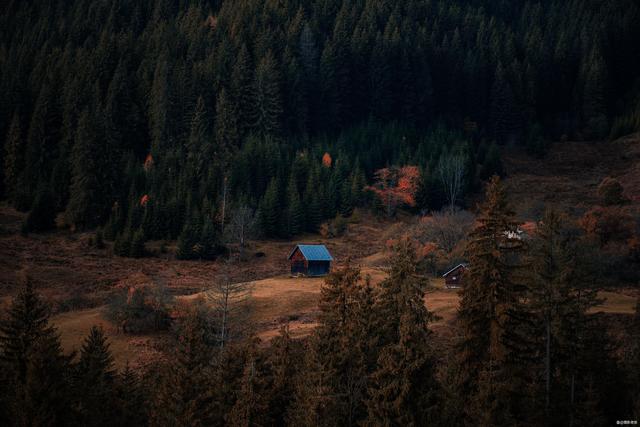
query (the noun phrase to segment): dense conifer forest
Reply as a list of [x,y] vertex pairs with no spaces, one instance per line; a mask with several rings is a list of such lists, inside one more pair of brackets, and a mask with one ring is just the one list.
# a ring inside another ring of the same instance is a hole
[[[229,279],[216,284],[209,302],[169,307],[168,295],[132,289],[110,302],[108,315],[124,334],[153,331],[164,338],[163,358],[145,369],[117,369],[105,330],[94,326],[77,353],[65,353],[45,294],[34,287],[26,270],[19,292],[6,300],[7,312],[0,315],[0,425],[21,426],[461,426],[602,426],[640,418],[640,304],[624,319],[595,312],[601,278],[636,286],[640,269],[640,223],[618,179],[606,178],[597,189],[602,205],[587,211],[579,221],[547,206],[525,238],[503,182],[505,149],[514,149],[543,160],[552,144],[612,140],[640,129],[640,5],[635,0],[146,0],[5,0],[0,6],[0,200],[23,214],[22,238],[56,229],[91,234],[91,247],[105,249],[105,240],[118,260],[148,256],[148,241],[171,242],[177,260],[217,260],[248,269],[244,248],[250,237],[270,242],[310,233],[339,236],[356,210],[394,221],[398,211],[432,215],[407,232],[438,233],[438,223],[450,227],[439,246],[470,265],[447,345],[433,338],[436,315],[428,309],[431,267],[426,267],[420,235],[390,240],[390,261],[379,284],[346,260],[324,279],[314,328],[304,338],[294,338],[286,324],[271,342],[261,341],[244,311],[248,290]],[[474,212],[462,211],[471,201],[482,200]]]
[[[257,339],[237,309],[242,284],[218,287],[215,305],[192,304],[173,327],[167,345],[167,357],[140,373],[127,368],[117,372],[104,330],[93,326],[78,354],[63,354],[59,334],[50,321],[48,306],[27,278],[0,325],[0,420],[4,425],[251,426],[426,426],[514,426],[603,426],[640,417],[640,297],[627,324],[617,331],[628,338],[617,342],[608,332],[610,319],[589,313],[598,303],[592,277],[583,274],[578,239],[566,218],[549,209],[533,237],[525,242],[504,232],[516,230],[517,224],[501,181],[495,176],[490,182],[467,248],[471,265],[458,310],[459,333],[444,353],[430,328],[436,316],[424,306],[430,281],[419,271],[414,243],[404,239],[395,245],[385,280],[375,286],[358,268],[347,265],[332,272],[321,287],[318,323],[309,337],[294,340],[286,324],[268,344]],[[233,299],[233,310],[226,303]]]
[[[5,1],[0,19],[0,133],[3,143],[2,195],[21,210],[36,211],[26,229],[50,229],[54,213],[63,211],[66,224],[80,230],[103,225],[108,240],[119,236],[126,250],[136,232],[144,239],[178,238],[202,240],[212,255],[220,250],[215,243],[234,209],[247,208],[256,214],[263,235],[285,237],[317,228],[321,221],[370,202],[361,190],[381,167],[412,164],[422,169],[417,210],[435,210],[447,202],[435,173],[440,158],[456,153],[465,158],[465,192],[477,189],[477,181],[501,172],[499,154],[492,144],[518,144],[541,156],[548,141],[569,138],[597,139],[638,129],[640,110],[637,72],[640,55],[640,9],[635,1],[376,1],[169,1]],[[332,158],[332,168],[322,168],[321,157],[326,151]],[[207,218],[214,218],[221,226],[203,231]]]

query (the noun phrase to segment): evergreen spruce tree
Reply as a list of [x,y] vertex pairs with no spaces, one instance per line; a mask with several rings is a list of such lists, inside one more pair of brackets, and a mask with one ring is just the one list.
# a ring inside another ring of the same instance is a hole
[[116,403],[118,410],[118,419],[116,424],[126,427],[135,427],[147,424],[147,420],[146,407],[147,403],[143,385],[133,369],[127,364],[122,372],[117,376],[116,387]]
[[287,207],[287,231],[289,236],[294,236],[300,233],[304,227],[304,211],[300,199],[294,175],[291,175],[287,189],[287,196],[288,200]]
[[493,85],[491,91],[491,98],[490,121],[496,140],[501,143],[505,143],[510,141],[515,136],[519,129],[519,123],[518,108],[511,85],[507,79],[505,70],[501,63],[499,63],[495,73]]
[[152,153],[156,156],[160,155],[168,148],[167,144],[170,137],[170,116],[172,108],[170,82],[170,66],[166,57],[158,60],[156,65],[150,94],[149,123],[149,127],[152,144]]
[[309,348],[296,387],[294,400],[290,416],[294,425],[353,425],[363,420],[366,414],[365,404],[367,379],[367,360],[366,345],[371,337],[366,335],[368,325],[361,321],[368,314],[363,311],[367,285],[362,285],[359,270],[348,266],[343,269],[334,272],[326,279],[321,291],[320,314],[320,324],[309,344]]
[[254,107],[252,125],[253,129],[259,134],[265,136],[278,136],[280,131],[281,119],[282,112],[281,95],[279,84],[279,74],[276,61],[272,52],[270,51],[261,59],[256,70],[253,87],[253,99]]
[[577,403],[574,409],[574,415],[572,419],[572,424],[589,427],[596,427],[606,425],[607,421],[602,411],[597,391],[594,386],[592,377],[587,380],[586,387],[577,400]]
[[69,425],[73,419],[68,381],[70,358],[63,355],[58,334],[55,328],[49,324],[49,309],[34,290],[31,283],[27,277],[26,283],[14,299],[5,318],[0,325],[0,361],[7,383],[8,415],[11,425],[21,426],[32,425]]
[[346,218],[350,217],[353,212],[354,205],[353,200],[353,185],[350,179],[345,179],[342,184],[340,191],[340,203],[339,210],[341,215]]
[[352,188],[351,189],[351,193],[352,203],[354,207],[361,207],[364,203],[364,189],[366,185],[366,178],[361,168],[358,165],[355,170],[352,174],[351,181]]
[[101,126],[95,114],[86,109],[80,117],[72,154],[72,178],[70,190],[70,198],[65,215],[68,222],[78,228],[92,227],[106,221],[110,202],[106,199],[108,192],[104,190],[110,185],[106,181],[105,169],[113,166],[103,162],[107,161],[104,142],[101,138]]
[[381,285],[381,292],[376,309],[382,348],[379,355],[376,369],[371,376],[367,404],[368,412],[367,425],[428,425],[439,421],[438,404],[439,387],[435,378],[435,364],[432,350],[429,346],[430,336],[428,325],[433,316],[424,305],[424,284],[416,275],[416,264],[415,251],[409,241],[403,241],[396,247],[390,274]]
[[630,334],[631,338],[631,343],[627,361],[627,369],[629,373],[629,382],[631,385],[631,408],[632,412],[635,417],[640,417],[640,296],[636,303],[634,318]]
[[139,258],[144,257],[146,252],[145,249],[145,245],[146,239],[144,230],[140,227],[132,236],[128,256],[134,258]]
[[475,396],[470,411],[483,424],[503,425],[514,421],[512,417],[517,416],[512,410],[516,405],[514,391],[521,387],[518,367],[523,368],[516,359],[520,351],[526,351],[518,347],[528,342],[520,320],[528,318],[521,304],[527,289],[523,284],[521,273],[523,242],[519,239],[517,231],[518,226],[507,200],[505,190],[498,177],[494,176],[487,186],[486,197],[477,220],[477,224],[470,236],[467,252],[470,265],[461,294],[459,318],[463,333],[459,348],[459,358],[462,384],[461,389],[465,395]]
[[218,253],[219,249],[219,240],[218,235],[216,231],[217,230],[212,220],[208,218],[206,218],[202,227],[202,232],[199,240],[202,247],[201,258],[209,260],[214,259]]
[[268,397],[265,393],[267,385],[260,368],[259,360],[253,353],[257,350],[252,348],[247,351],[249,352],[240,384],[240,388],[237,394],[237,399],[229,415],[229,425],[233,426],[244,427],[263,425],[269,425],[271,422],[268,411]]
[[187,170],[186,172],[189,177],[189,182],[197,189],[205,173],[205,162],[211,153],[207,149],[208,144],[207,137],[208,132],[207,127],[207,114],[203,97],[198,97],[192,119],[190,125],[190,132],[186,148]]
[[210,338],[209,323],[200,312],[189,313],[180,326],[171,362],[167,364],[161,372],[161,376],[151,398],[149,416],[151,426],[162,426],[171,425],[175,426],[214,425],[216,417],[213,394],[217,386],[214,381],[213,355]]
[[23,158],[24,150],[24,146],[19,114],[15,113],[13,117],[5,142],[4,165],[4,177],[5,192],[8,199],[15,203],[16,193],[20,175],[24,166]]
[[306,209],[306,229],[310,232],[316,232],[318,229],[323,218],[322,212],[322,208],[319,191],[320,189],[320,183],[318,175],[316,171],[310,171],[309,176],[304,194],[304,205]]
[[199,215],[194,214],[184,225],[182,230],[178,238],[176,254],[177,259],[185,260],[192,259],[198,255],[196,252],[196,246],[199,245],[199,241],[201,236],[201,222]]
[[281,214],[280,209],[278,185],[278,179],[273,178],[268,186],[260,206],[260,220],[262,231],[267,237],[275,237],[279,234],[280,214]]
[[[532,252],[532,284],[528,297],[531,313],[535,317],[534,326],[530,331],[535,340],[535,349],[532,353],[533,359],[528,362],[533,393],[530,420],[537,414],[546,416],[546,421],[541,416],[540,423],[552,420],[570,422],[567,417],[573,404],[569,398],[572,394],[569,390],[579,374],[591,368],[584,368],[588,353],[585,331],[597,327],[589,321],[588,310],[597,304],[595,291],[584,289],[584,284],[589,279],[584,276],[577,253],[578,249],[574,234],[568,231],[562,216],[552,211],[547,211],[538,225]],[[595,359],[607,359],[607,357],[594,356]],[[607,345],[593,344],[598,347]]]
[[115,255],[123,257],[128,257],[131,251],[132,235],[131,231],[127,227],[122,233],[118,234],[115,238],[113,250]]
[[57,88],[51,78],[47,78],[43,83],[37,99],[28,129],[25,156],[24,172],[22,178],[28,195],[27,199],[32,203],[34,194],[40,180],[47,180],[51,171],[52,161],[55,155],[55,149],[59,139],[59,132],[61,120],[61,115],[59,109]]
[[302,364],[302,348],[299,342],[292,339],[289,329],[288,324],[281,327],[279,334],[271,341],[270,350],[268,357],[268,364],[270,368],[272,376],[272,381],[269,389],[266,393],[269,399],[269,409],[274,425],[285,425],[287,411],[292,403],[294,392],[294,380],[297,376],[298,370]]
[[584,81],[582,113],[585,125],[589,135],[588,136],[594,138],[603,138],[608,132],[609,128],[607,116],[607,83],[606,66],[602,57],[599,51],[595,49],[586,59],[582,72]]
[[247,47],[243,44],[239,52],[232,70],[231,83],[231,94],[237,107],[238,126],[241,136],[244,136],[252,126],[251,118],[255,116],[253,100],[253,73],[250,56]]
[[115,382],[116,372],[114,366],[114,360],[110,350],[109,345],[102,329],[93,326],[83,344],[80,353],[80,359],[77,366],[74,381],[74,393],[76,393],[76,402],[80,423],[89,426],[111,426],[116,419],[115,394]]
[[223,88],[219,94],[217,99],[216,106],[215,133],[217,150],[222,153],[228,153],[237,147],[239,143],[238,114],[235,106]]
[[480,179],[487,180],[493,176],[496,175],[501,177],[504,176],[504,170],[499,149],[495,142],[490,146],[488,151],[484,157],[481,169],[480,170]]
[[51,192],[46,186],[41,184],[39,189],[36,194],[34,203],[24,223],[22,228],[24,232],[41,232],[53,229],[55,228],[55,221],[56,213],[55,204]]

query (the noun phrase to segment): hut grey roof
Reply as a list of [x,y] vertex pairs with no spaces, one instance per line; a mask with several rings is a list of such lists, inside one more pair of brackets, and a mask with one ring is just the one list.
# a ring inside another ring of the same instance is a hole
[[448,275],[452,272],[456,270],[461,267],[465,267],[464,268],[468,267],[468,264],[466,263],[461,263],[452,268],[442,275],[442,277],[446,277]]
[[291,258],[295,252],[296,248],[299,248],[304,257],[309,261],[333,261],[333,259],[325,245],[305,245],[299,244],[292,250],[288,258]]

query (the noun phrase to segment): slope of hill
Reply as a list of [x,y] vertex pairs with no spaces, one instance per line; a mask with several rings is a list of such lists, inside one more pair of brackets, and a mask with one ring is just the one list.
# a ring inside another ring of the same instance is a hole
[[[106,249],[97,249],[88,244],[91,234],[59,230],[43,234],[20,235],[19,231],[24,215],[3,205],[0,209],[0,304],[8,304],[22,274],[26,272],[58,312],[53,321],[60,329],[65,350],[77,349],[92,324],[102,324],[109,334],[119,367],[126,363],[141,364],[160,356],[155,346],[162,341],[162,335],[125,336],[104,319],[104,304],[115,287],[132,286],[142,283],[163,283],[180,301],[192,301],[199,297],[216,278],[226,274],[234,282],[251,282],[253,293],[254,320],[261,338],[268,339],[276,334],[282,324],[289,321],[294,336],[304,336],[314,328],[322,279],[291,279],[285,275],[288,267],[286,257],[294,242],[279,240],[253,241],[249,251],[252,257],[238,267],[223,262],[177,261],[172,254],[174,248],[170,246],[168,252],[142,259],[119,258],[113,255],[109,243]],[[551,204],[566,208],[577,214],[597,203],[596,187],[605,176],[614,176],[622,182],[631,201],[630,208],[636,209],[640,201],[640,135],[633,135],[613,142],[574,142],[556,143],[544,159],[533,159],[516,150],[505,150],[505,164],[514,205],[523,217],[535,217],[545,205]],[[360,219],[353,222],[344,236],[331,239],[315,235],[304,235],[297,241],[325,243],[341,264],[348,259],[378,284],[384,277],[388,254],[385,250],[386,240],[400,235],[412,219],[401,215],[399,222],[389,222],[367,214],[359,214]],[[457,307],[457,293],[443,288],[436,279],[434,289],[426,295],[425,304],[441,318],[432,326],[443,343],[454,332],[451,327]],[[632,313],[636,290],[601,293],[607,301],[597,311],[609,313]]]
[[637,208],[640,203],[640,134],[633,134],[614,141],[580,142],[556,142],[543,159],[533,159],[521,150],[506,149],[504,158],[511,200],[520,214],[529,219],[537,217],[545,205],[550,204],[579,214],[599,203],[597,188],[603,178],[608,176],[617,178],[625,188],[625,194],[631,201],[633,207]]

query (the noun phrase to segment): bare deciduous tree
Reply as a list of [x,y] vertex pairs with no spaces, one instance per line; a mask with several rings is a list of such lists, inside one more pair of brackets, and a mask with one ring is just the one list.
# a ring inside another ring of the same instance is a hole
[[224,275],[214,282],[213,286],[206,294],[207,299],[212,308],[215,318],[217,341],[218,346],[222,349],[229,341],[241,338],[247,336],[251,330],[251,306],[250,302],[251,296],[251,284],[246,282],[232,283],[228,275]]
[[256,221],[256,216],[254,210],[245,205],[241,205],[234,209],[230,218],[230,222],[228,230],[230,240],[239,243],[240,257],[241,259],[244,254],[244,249],[247,242],[253,235],[255,231]]
[[439,179],[443,186],[449,204],[449,208],[452,212],[455,205],[461,194],[465,171],[465,159],[462,154],[450,152],[441,156],[436,171]]
[[469,211],[455,210],[444,210],[439,212],[435,212],[430,216],[421,218],[417,232],[418,238],[422,243],[431,242],[436,243],[440,248],[449,253],[467,236],[473,224],[474,217]]

